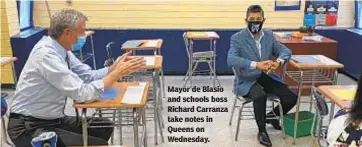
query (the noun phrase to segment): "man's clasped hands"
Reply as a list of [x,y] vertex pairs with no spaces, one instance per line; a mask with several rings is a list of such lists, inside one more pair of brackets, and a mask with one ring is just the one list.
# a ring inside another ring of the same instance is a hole
[[279,67],[281,63],[282,62],[270,60],[266,60],[264,61],[256,62],[256,68],[260,70],[261,70],[267,74],[272,73],[270,72],[274,71],[279,68]]

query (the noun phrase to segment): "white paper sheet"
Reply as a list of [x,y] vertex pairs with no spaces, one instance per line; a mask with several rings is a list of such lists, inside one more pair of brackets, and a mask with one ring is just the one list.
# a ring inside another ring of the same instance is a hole
[[144,57],[144,58],[146,61],[146,66],[154,66],[155,64],[155,57]]
[[208,37],[216,37],[219,36],[215,33],[217,32],[206,32]]
[[0,62],[3,63],[9,60],[11,60],[12,57],[0,57]]
[[144,90],[146,83],[144,82],[140,82],[138,86],[128,86],[124,96],[121,103],[126,104],[140,104],[142,99],[143,93],[144,95]]
[[156,47],[159,41],[160,40],[148,40],[145,46],[148,47]]
[[316,55],[313,57],[319,60],[321,60],[319,61],[327,65],[339,65],[341,64],[337,62],[322,55]]

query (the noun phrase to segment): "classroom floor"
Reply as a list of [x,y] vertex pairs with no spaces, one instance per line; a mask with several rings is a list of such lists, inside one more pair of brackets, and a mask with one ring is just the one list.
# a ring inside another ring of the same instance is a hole
[[[157,147],[182,147],[180,146],[205,147],[262,147],[258,142],[256,137],[257,133],[257,127],[254,120],[245,120],[241,121],[239,137],[239,141],[234,141],[235,130],[236,126],[236,112],[232,126],[228,125],[233,99],[234,97],[231,91],[233,78],[232,76],[219,76],[219,79],[224,90],[224,92],[218,93],[191,93],[193,92],[179,94],[177,93],[166,93],[166,96],[206,96],[210,97],[212,96],[227,97],[228,102],[224,103],[168,103],[166,98],[164,98],[164,105],[163,116],[165,124],[163,131],[165,139],[165,143],[160,143]],[[197,112],[189,113],[185,113],[167,112],[167,105],[182,106],[188,106],[217,107],[227,107],[230,112],[206,113]],[[287,136],[286,140],[282,140],[282,132],[274,130],[270,125],[267,125],[267,130],[274,146],[277,147],[288,147],[292,146],[292,137]],[[190,117],[203,117],[207,116],[213,118],[213,122],[193,123],[179,123],[167,122],[167,116]],[[210,142],[206,144],[204,143],[170,143],[167,138],[169,136],[174,136],[178,137],[183,136],[187,137],[196,136],[209,137]],[[169,126],[176,127],[205,127],[205,132],[201,133],[173,133],[171,134],[167,131]],[[166,91],[168,86],[182,87],[184,83],[182,76],[165,76]],[[123,144],[129,147],[133,147],[133,128],[131,127],[123,127]],[[154,147],[154,129],[153,121],[149,121],[147,124],[148,147]],[[312,137],[297,138],[297,147],[307,147],[316,146],[312,138]],[[198,86],[212,85],[212,80],[206,77],[195,77],[193,83]],[[339,74],[338,83],[343,85],[348,84],[356,84],[356,82],[343,74]],[[75,115],[74,110],[71,106],[71,101],[68,101],[66,112],[69,115]],[[119,145],[119,129],[115,129],[115,143]],[[302,104],[301,110],[307,110],[309,106],[306,104]],[[12,93],[12,90],[0,89],[4,92]],[[0,147],[8,147],[3,141]],[[7,99],[9,104],[12,98],[11,96]],[[158,142],[161,142],[160,137]]]

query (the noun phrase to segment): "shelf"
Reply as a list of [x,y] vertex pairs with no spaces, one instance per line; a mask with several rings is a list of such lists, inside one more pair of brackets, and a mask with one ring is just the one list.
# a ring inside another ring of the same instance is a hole
[[[303,79],[302,84],[323,83],[334,83],[333,76],[329,76],[331,75],[330,73],[322,72],[317,71],[317,72],[313,70],[308,70],[310,71],[303,71]],[[287,71],[286,74],[288,76],[294,81],[298,83],[300,82],[300,78],[301,71]]]

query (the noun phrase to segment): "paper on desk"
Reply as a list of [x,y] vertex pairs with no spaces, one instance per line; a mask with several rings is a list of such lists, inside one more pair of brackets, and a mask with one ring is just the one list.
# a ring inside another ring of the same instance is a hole
[[1,63],[5,62],[9,60],[11,60],[12,57],[0,57],[0,59]]
[[159,41],[160,40],[148,40],[145,46],[148,47],[156,47]]
[[274,32],[274,34],[282,38],[291,38],[292,37],[292,33],[290,32]]
[[146,66],[154,66],[155,64],[155,57],[144,57],[144,58],[146,61]]
[[319,60],[319,61],[327,65],[339,65],[339,63],[322,55],[316,55],[313,57]]
[[142,99],[142,97],[144,92],[145,84],[144,82],[139,82],[141,83],[137,86],[128,86],[121,103],[128,104],[140,104]]
[[356,89],[354,88],[340,89],[334,88],[336,89],[331,89],[331,93],[335,95],[337,97],[341,99],[339,100],[344,100],[353,101],[356,93]]
[[207,36],[210,37],[217,37],[218,35],[217,36],[216,32],[206,32]]
[[308,41],[308,40],[321,42],[323,38],[322,36],[316,35],[314,36],[305,36],[301,39],[307,41]]

